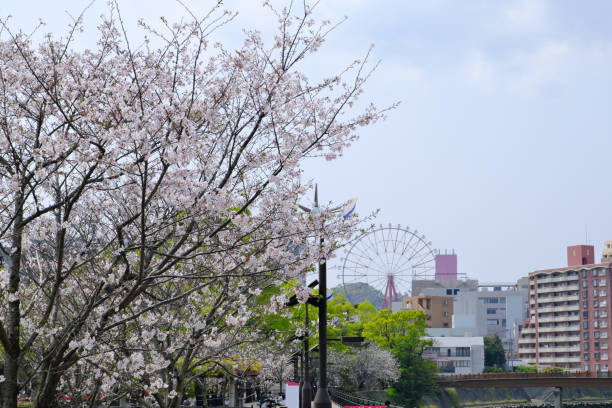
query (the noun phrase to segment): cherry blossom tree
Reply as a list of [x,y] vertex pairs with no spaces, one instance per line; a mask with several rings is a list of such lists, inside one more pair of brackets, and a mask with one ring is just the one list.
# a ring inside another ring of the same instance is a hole
[[[328,22],[317,23],[308,4],[301,10],[268,8],[278,17],[279,27],[273,43],[266,45],[257,31],[246,32],[243,47],[232,51],[213,41],[215,30],[235,16],[216,7],[202,18],[188,12],[192,19],[158,29],[142,24],[153,40],[134,47],[124,29],[117,5],[100,24],[96,49],[77,51],[72,44],[82,27],[79,17],[64,38],[49,37],[35,45],[27,35],[14,32],[4,20],[0,38],[0,248],[10,259],[0,278],[0,341],[4,356],[3,407],[15,407],[20,384],[30,384],[36,390],[35,406],[55,406],[58,395],[81,383],[89,396],[114,387],[123,369],[131,368],[155,390],[170,388],[164,399],[177,392],[178,375],[169,381],[157,376],[193,350],[194,362],[249,339],[231,339],[250,318],[250,311],[227,306],[254,296],[259,284],[279,283],[299,273],[322,256],[332,256],[332,250],[355,230],[359,219],[341,220],[326,209],[316,214],[301,214],[296,206],[310,187],[300,181],[302,161],[313,156],[335,159],[357,138],[357,130],[384,117],[373,105],[349,118],[347,114],[371,72],[366,59],[353,62],[342,72],[314,84],[302,73],[305,62],[323,43],[331,28]],[[284,294],[269,297],[266,308],[275,313],[286,303]],[[90,371],[96,374],[91,381],[76,381]],[[323,246],[311,237],[326,236]],[[301,245],[299,253],[286,248]],[[164,338],[170,332],[181,336]]]
[[374,387],[391,383],[395,381],[399,378],[399,365],[392,353],[379,347],[374,343],[368,343],[367,345],[359,347],[353,347],[346,351],[332,349],[329,356],[330,372],[330,378],[337,384],[342,387],[357,390],[366,388],[371,389]]

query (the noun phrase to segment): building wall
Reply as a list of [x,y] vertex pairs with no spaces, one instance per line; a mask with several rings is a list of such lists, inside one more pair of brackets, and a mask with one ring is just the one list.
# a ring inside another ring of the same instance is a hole
[[426,290],[435,289],[439,295],[446,296],[453,296],[463,291],[476,291],[478,288],[478,280],[412,280],[412,288],[411,295],[414,296],[421,295]]
[[427,348],[423,355],[435,363],[440,369],[440,374],[444,375],[461,374],[471,374],[482,373],[484,369],[484,343],[482,337],[428,337],[432,342],[432,346]]
[[594,264],[594,247],[590,245],[577,245],[575,246],[571,246],[567,248],[567,254],[568,266],[589,265]]
[[556,366],[571,370],[606,371],[611,370],[609,351],[612,334],[611,327],[610,282],[612,270],[612,263],[601,264],[575,265],[570,267],[538,271],[529,274],[529,318],[523,325],[519,341],[519,358],[527,363],[542,366]]
[[602,253],[601,263],[605,263],[612,262],[612,241],[605,241],[604,246]]
[[437,328],[448,328],[452,327],[453,306],[453,298],[449,296],[414,296],[403,298],[403,309],[422,310],[427,317],[427,323],[428,327]]

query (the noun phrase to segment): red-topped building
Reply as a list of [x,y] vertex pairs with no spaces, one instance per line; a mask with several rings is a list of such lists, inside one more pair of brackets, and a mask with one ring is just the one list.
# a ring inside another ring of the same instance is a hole
[[610,320],[611,312],[609,300],[612,263],[594,264],[594,246],[580,245],[567,248],[568,267],[534,271],[529,274],[529,319],[524,323],[519,339],[519,358],[527,363],[542,366],[555,366],[570,370],[607,371],[612,369],[612,364],[609,358],[609,343],[612,338]]

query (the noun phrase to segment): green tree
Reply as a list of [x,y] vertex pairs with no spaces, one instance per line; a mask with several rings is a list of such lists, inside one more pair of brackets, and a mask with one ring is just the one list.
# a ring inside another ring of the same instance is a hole
[[417,352],[422,352],[422,344],[421,338],[426,335],[425,330],[427,326],[425,314],[421,311],[411,310],[406,310],[393,313],[388,309],[383,309],[370,321],[364,325],[363,335],[367,338],[372,340],[382,347],[392,349],[400,343],[408,343]]
[[419,403],[424,396],[432,394],[437,388],[435,372],[436,374],[437,368],[433,363],[423,357],[423,350],[432,343],[425,339],[427,326],[425,314],[421,311],[410,310],[393,313],[389,310],[382,310],[364,326],[363,335],[368,339],[373,340],[380,346],[391,350],[398,361],[400,368],[400,378],[389,390],[390,397],[399,405],[411,407]]
[[506,361],[504,348],[500,338],[497,334],[485,336],[484,341],[485,363],[485,367],[502,367]]
[[422,357],[422,355],[415,353],[413,348],[407,343],[400,343],[394,350],[394,354],[398,360],[400,367],[400,379],[389,389],[389,395],[396,404],[406,407],[412,407],[418,405],[425,396],[433,394],[437,391],[436,375],[437,369],[436,365],[432,362]]

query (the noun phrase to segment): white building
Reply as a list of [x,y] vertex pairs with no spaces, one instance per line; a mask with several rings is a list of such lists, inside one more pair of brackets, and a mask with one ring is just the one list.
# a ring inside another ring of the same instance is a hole
[[434,362],[440,369],[440,374],[471,374],[482,373],[484,370],[484,344],[483,337],[425,337],[433,342],[432,346],[427,347],[422,356]]

